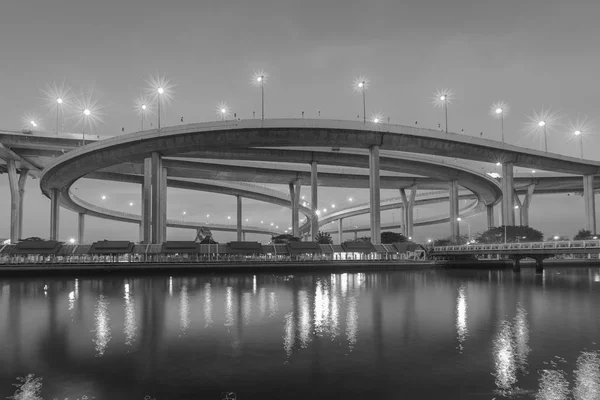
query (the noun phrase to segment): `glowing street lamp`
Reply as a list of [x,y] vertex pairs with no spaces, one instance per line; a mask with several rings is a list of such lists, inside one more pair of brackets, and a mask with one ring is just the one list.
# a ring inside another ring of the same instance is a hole
[[445,117],[445,132],[448,133],[448,104],[450,104],[453,99],[454,93],[451,89],[441,89],[434,94],[433,101],[434,106],[444,109]]
[[106,200],[107,196],[106,198],[106,195],[102,195],[101,198],[102,200]]
[[546,151],[547,153],[547,131],[546,122],[543,120],[542,120],[538,122],[538,126],[542,128],[543,128],[544,136],[545,153]]
[[222,102],[217,105],[216,112],[220,119],[224,121],[225,120],[230,116],[230,109],[226,102]]
[[156,98],[158,115],[158,129],[161,129],[161,109],[163,102],[168,100],[172,98],[171,90],[174,86],[166,76],[157,75],[151,76],[147,83],[149,86],[149,91],[148,95],[153,99]]
[[549,108],[547,109],[542,108],[540,112],[534,111],[533,115],[528,117],[529,119],[529,131],[532,133],[543,132],[544,136],[544,148],[546,152],[548,151],[547,142],[547,134],[548,130],[552,129],[557,122],[560,117],[558,113]]
[[504,141],[504,116],[508,115],[509,109],[508,104],[502,101],[500,101],[493,104],[490,109],[490,114],[496,119],[500,119],[501,123],[501,131],[502,143],[506,142]]
[[[468,228],[468,235],[469,241],[471,238],[471,228],[470,223],[465,220],[464,222],[467,224]],[[460,223],[462,220],[462,218],[458,216],[456,220]]]
[[356,92],[360,92],[362,93],[363,105],[363,123],[366,124],[366,90],[367,90],[369,86],[369,79],[363,76],[360,76],[354,80],[354,89]]
[[75,238],[70,238],[69,241],[70,244],[75,244],[76,241]]
[[580,155],[582,159],[584,158],[583,141],[583,136],[589,134],[593,129],[593,125],[588,121],[586,117],[579,117],[579,115],[575,121],[571,120],[569,124],[569,130],[573,133],[574,137],[579,139],[580,149]]

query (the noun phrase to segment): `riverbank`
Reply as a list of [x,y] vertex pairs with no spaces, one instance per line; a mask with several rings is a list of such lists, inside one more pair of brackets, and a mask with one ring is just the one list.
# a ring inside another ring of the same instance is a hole
[[185,263],[113,263],[91,264],[34,264],[0,265],[0,276],[13,276],[34,275],[39,276],[45,274],[52,275],[113,274],[124,273],[149,274],[169,272],[201,273],[228,272],[253,272],[316,272],[320,271],[343,272],[367,272],[393,270],[410,270],[430,268],[434,268],[434,263],[429,261],[413,262],[389,261],[375,261],[364,260],[360,261],[328,261],[282,262],[241,262]]

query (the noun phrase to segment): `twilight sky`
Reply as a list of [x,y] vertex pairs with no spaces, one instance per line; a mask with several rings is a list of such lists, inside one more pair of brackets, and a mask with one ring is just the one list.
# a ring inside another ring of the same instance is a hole
[[[0,7],[0,52],[3,62],[0,75],[4,96],[0,97],[0,128],[21,129],[21,117],[30,111],[41,116],[44,127],[52,131],[54,120],[40,93],[46,84],[66,80],[76,93],[93,87],[103,107],[103,122],[94,129],[99,134],[114,135],[139,130],[139,120],[133,109],[133,100],[143,92],[150,74],[165,73],[177,86],[164,125],[215,119],[215,104],[225,100],[240,118],[252,118],[252,111],[260,111],[260,91],[249,84],[253,71],[263,69],[270,75],[265,89],[266,117],[313,117],[320,111],[323,118],[354,119],[361,111],[360,97],[352,92],[351,82],[362,73],[372,80],[367,97],[368,114],[381,112],[395,123],[436,128],[444,114],[431,106],[431,97],[437,88],[450,87],[457,95],[449,110],[450,131],[499,139],[498,123],[487,114],[491,104],[501,99],[509,103],[511,111],[505,122],[507,142],[539,149],[540,139],[523,131],[528,115],[544,106],[560,109],[564,122],[581,114],[595,120],[600,86],[597,79],[600,3],[596,0],[515,0],[495,1],[441,0],[301,1],[282,0],[210,1],[105,0],[101,1],[5,0]],[[550,195],[534,197],[530,223],[548,235],[575,233],[583,224],[583,202],[581,196]],[[204,221],[207,213],[226,224],[228,214],[235,218],[235,199],[224,196],[169,190],[169,217],[176,218],[185,210],[187,217]],[[26,188],[24,236],[48,236],[49,201],[40,194],[38,182],[30,179]],[[128,201],[139,202],[138,187],[83,181],[76,185],[82,198],[98,203],[101,189],[112,207],[129,211]],[[88,218],[85,239],[119,238],[137,240],[137,226]],[[246,200],[243,211],[251,218],[271,220],[280,225],[289,225],[290,211]],[[566,128],[557,127],[549,132],[548,151],[574,156],[580,153]],[[0,177],[0,237],[9,236],[9,200],[7,175]],[[350,196],[367,202],[367,190],[323,189],[320,201],[341,204]],[[61,239],[76,235],[76,216],[65,210],[61,214]],[[444,225],[416,229],[417,239],[446,236],[450,229]],[[594,152],[600,142],[591,134],[584,139],[587,158],[600,159]],[[447,211],[447,204],[419,209],[420,216]],[[194,239],[189,231],[169,230],[169,239]],[[469,218],[473,232],[484,228],[485,216]],[[398,220],[399,213],[385,212],[382,221]],[[233,240],[233,234],[217,234],[217,241]],[[396,191],[382,191],[382,198],[398,196]],[[67,130],[80,131],[79,126],[67,126]],[[265,235],[247,238],[265,241]],[[366,217],[348,223],[366,222]]]

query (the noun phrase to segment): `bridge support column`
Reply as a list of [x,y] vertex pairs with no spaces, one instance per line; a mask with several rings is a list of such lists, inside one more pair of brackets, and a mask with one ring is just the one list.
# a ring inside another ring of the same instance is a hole
[[19,223],[21,211],[20,209],[19,180],[19,176],[16,167],[15,160],[7,160],[7,164],[9,183],[11,200],[10,215],[10,240],[13,244],[17,243],[19,236]]
[[151,227],[151,240],[153,244],[158,244],[162,243],[161,214],[161,210],[162,210],[160,202],[161,198],[160,192],[161,187],[162,165],[162,156],[157,152],[153,152],[151,159],[151,215],[152,224]]
[[488,204],[490,205],[486,205],[487,219],[487,228],[488,230],[494,227],[494,205],[492,204]]
[[414,226],[413,221],[414,204],[417,191],[417,187],[412,185],[410,196],[407,196],[405,188],[400,189],[400,192],[403,204],[403,228],[402,232],[407,238],[413,236],[413,228]]
[[147,157],[144,161],[143,173],[144,172],[141,197],[141,204],[142,208],[141,211],[142,217],[140,227],[141,231],[140,236],[140,243],[149,244],[152,240],[151,226],[152,216],[152,175],[152,159]]
[[369,149],[369,173],[370,195],[370,216],[371,238],[371,242],[374,244],[380,244],[381,240],[381,235],[380,194],[380,155],[379,146],[375,145]]
[[343,240],[343,220],[341,217],[338,221],[338,244],[342,244]]
[[[311,207],[314,212],[318,212],[318,181],[317,162],[313,161],[311,164]],[[315,239],[319,229],[319,225],[318,216],[314,215],[311,222],[311,241],[315,241]]]
[[25,186],[29,172],[29,169],[21,169],[19,176],[18,184],[19,198],[19,208],[18,231],[18,238],[24,238],[23,224],[24,210],[24,205]]
[[460,238],[459,223],[458,219],[459,215],[458,184],[457,181],[450,181],[449,188],[450,220],[451,238],[452,236],[453,241],[458,242]]
[[532,184],[527,187],[527,192],[524,199],[522,203],[520,201],[515,191],[515,199],[519,205],[520,215],[520,224],[523,226],[529,226],[529,210],[532,199],[533,193],[536,185]]
[[512,268],[513,272],[520,272],[521,270],[520,260],[519,258],[515,258],[513,261],[513,265]]
[[246,241],[246,232],[242,231],[242,241]]
[[503,193],[502,202],[502,213],[503,225],[510,226],[515,226],[514,211],[514,194],[513,167],[513,163],[509,162],[502,163],[502,195]]
[[594,179],[594,175],[584,175],[583,178],[583,193],[585,208],[585,229],[590,231],[593,234],[597,233],[596,232],[595,200],[594,189],[593,185]]
[[79,244],[83,244],[84,240],[85,222],[85,214],[83,213],[78,213],[78,230],[77,243]]
[[242,241],[242,235],[243,237],[242,230],[242,199],[240,195],[236,196],[237,202],[237,241]]
[[50,217],[50,240],[58,240],[59,234],[59,215],[60,213],[59,190],[55,188],[51,189],[50,190],[51,210]]
[[167,241],[167,168],[163,167],[161,171],[160,182],[160,215],[161,239],[160,243]]
[[536,267],[535,272],[538,273],[543,273],[544,268],[543,267],[543,259],[541,258],[536,258],[535,260],[536,264],[535,269]]
[[296,180],[289,183],[289,189],[290,197],[292,212],[292,236],[299,237],[299,210],[300,198],[301,184],[300,180]]

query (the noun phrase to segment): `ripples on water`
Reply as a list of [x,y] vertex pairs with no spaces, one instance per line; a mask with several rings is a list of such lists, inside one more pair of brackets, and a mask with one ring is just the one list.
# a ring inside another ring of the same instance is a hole
[[[231,398],[319,398],[473,398],[600,399],[600,358],[595,341],[600,328],[600,318],[596,310],[600,300],[600,270],[547,269],[542,277],[524,270],[519,277],[508,271],[431,271],[341,274],[168,276],[139,278],[15,279],[0,280],[0,399],[10,396],[17,400],[58,399],[148,399],[218,398],[224,393]],[[269,396],[273,391],[286,396]]]

